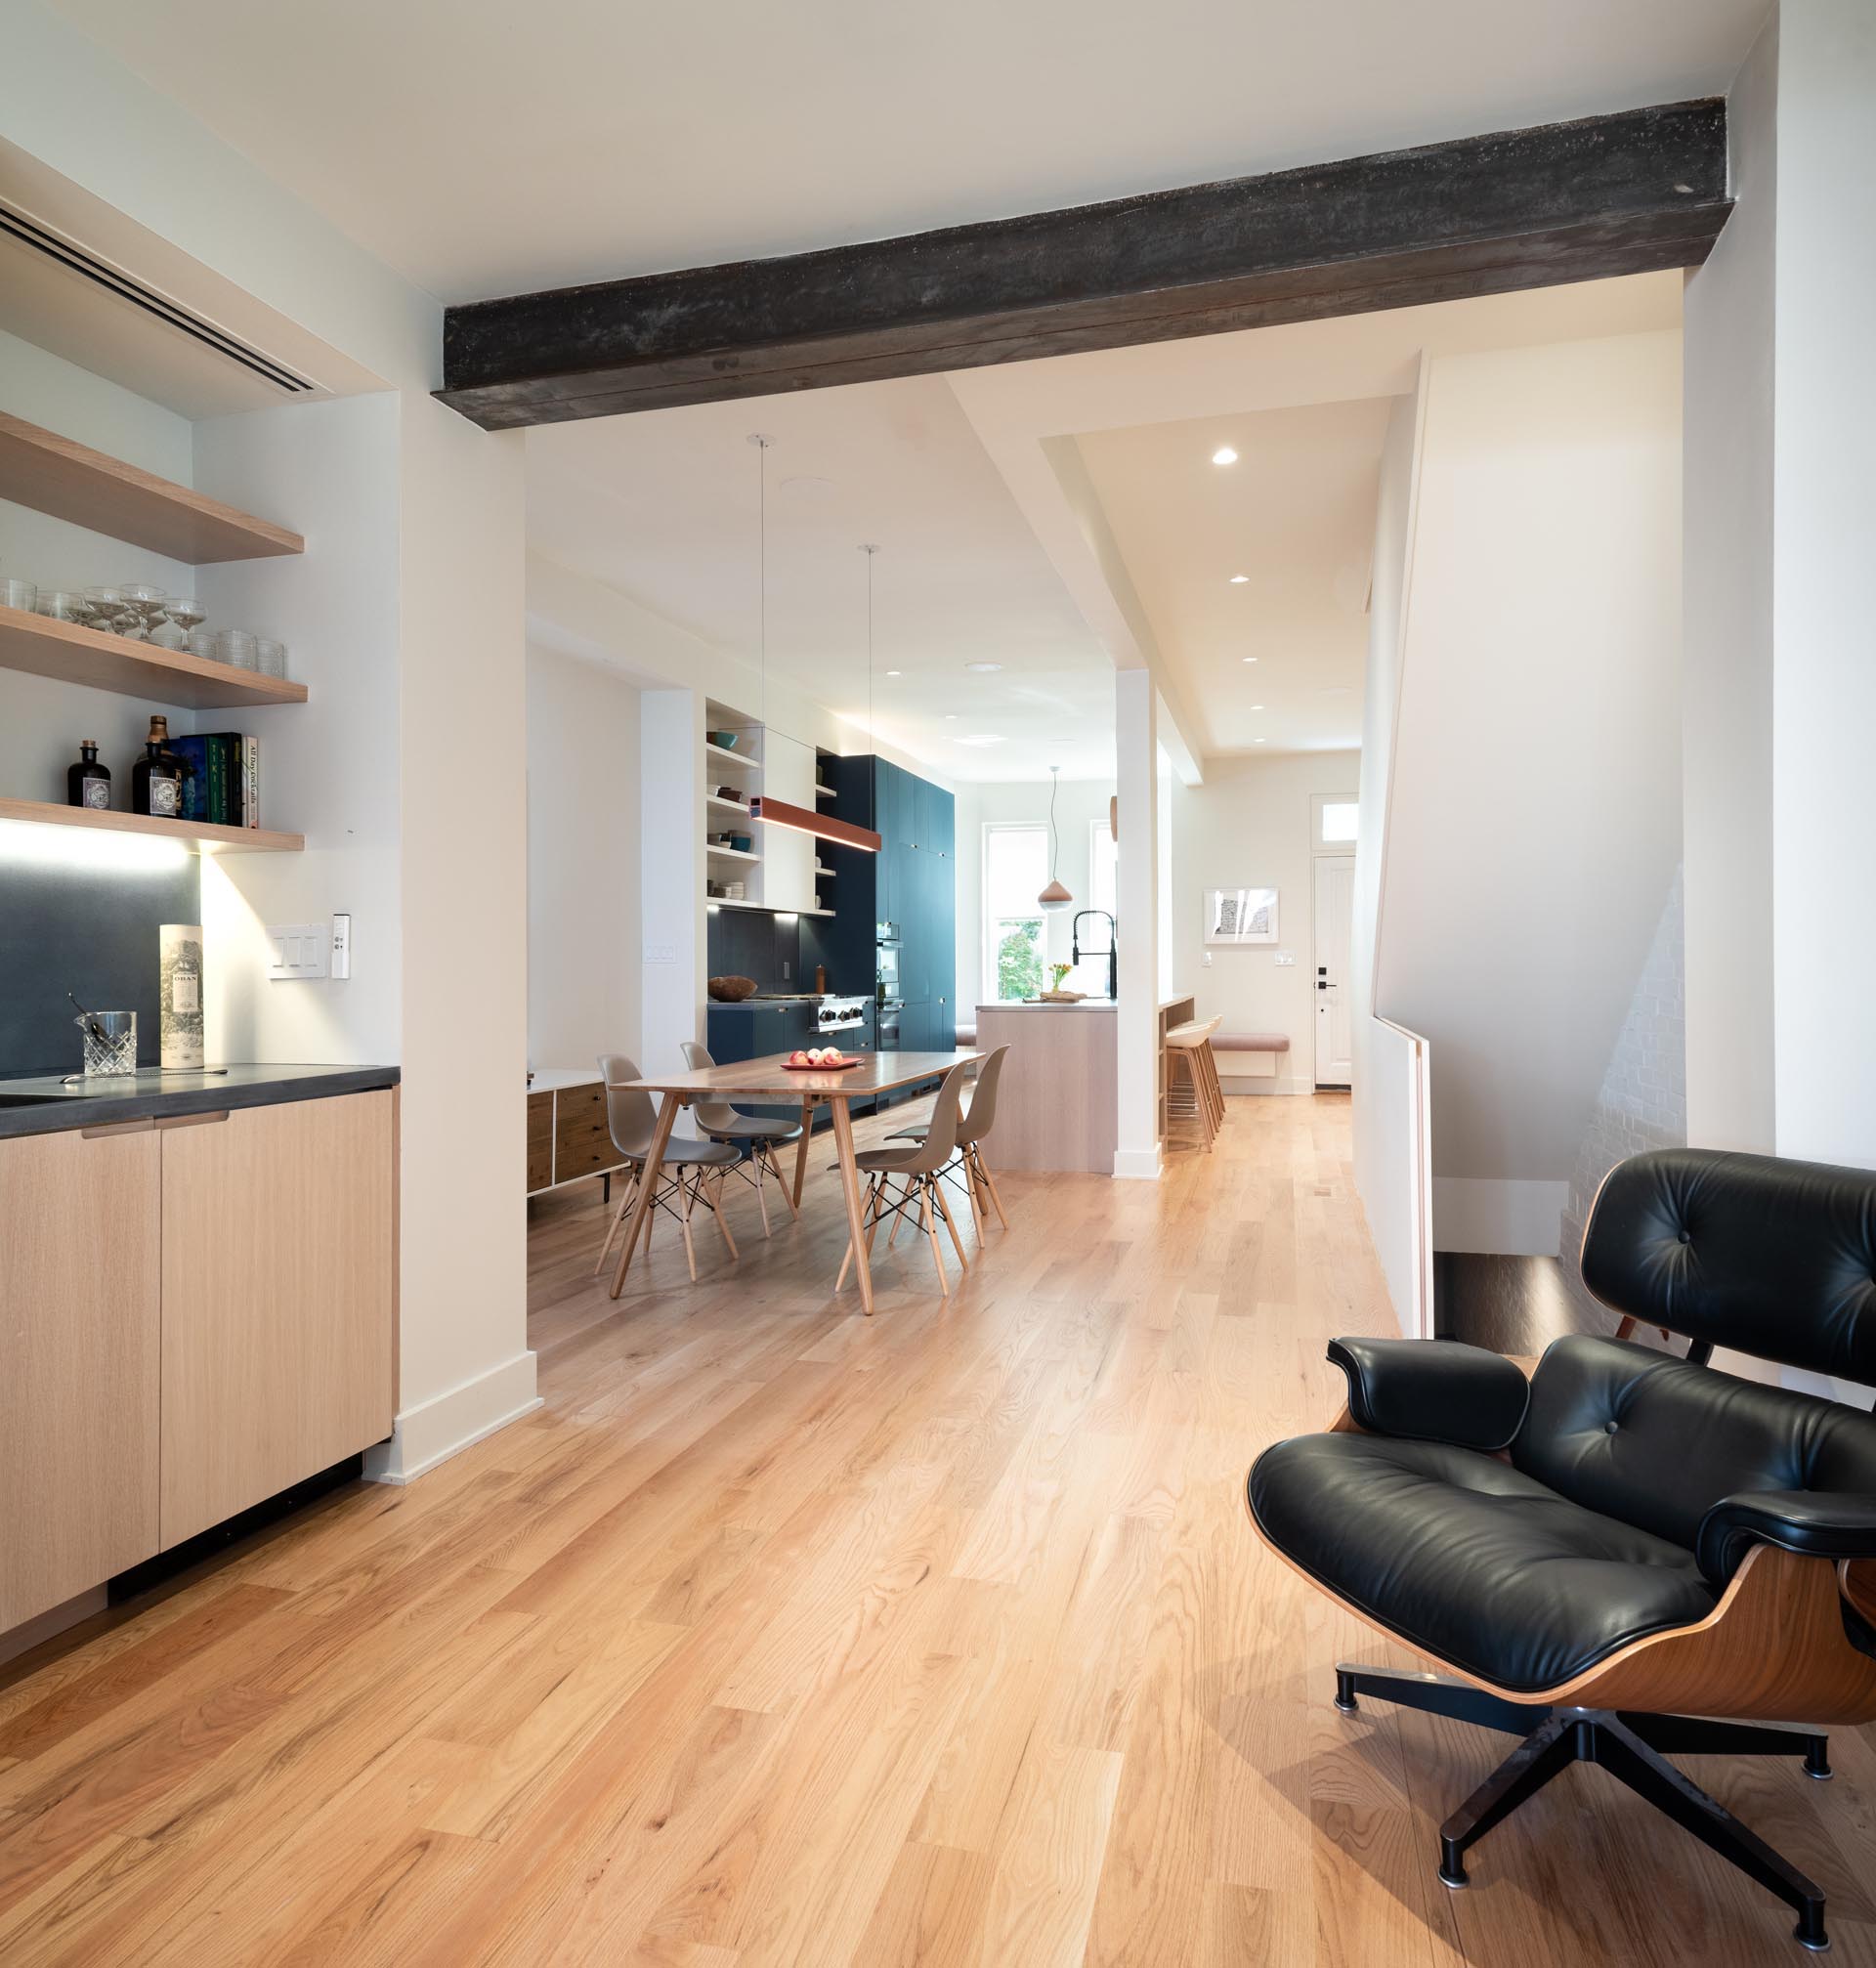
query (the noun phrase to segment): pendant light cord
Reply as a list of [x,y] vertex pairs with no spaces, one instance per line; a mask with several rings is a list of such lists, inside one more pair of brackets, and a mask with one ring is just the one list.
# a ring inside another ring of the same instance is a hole
[[1050,818],[1051,845],[1050,879],[1052,885],[1056,881],[1058,874],[1059,842],[1056,825],[1056,796],[1059,781],[1059,767],[1051,766],[1051,786]]

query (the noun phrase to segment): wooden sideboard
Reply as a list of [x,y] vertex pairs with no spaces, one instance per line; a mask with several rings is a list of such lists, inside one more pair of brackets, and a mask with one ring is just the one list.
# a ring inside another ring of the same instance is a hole
[[530,1083],[527,1107],[527,1194],[532,1195],[585,1177],[603,1177],[609,1195],[611,1173],[623,1165],[608,1129],[604,1087],[596,1070],[562,1069],[537,1071]]

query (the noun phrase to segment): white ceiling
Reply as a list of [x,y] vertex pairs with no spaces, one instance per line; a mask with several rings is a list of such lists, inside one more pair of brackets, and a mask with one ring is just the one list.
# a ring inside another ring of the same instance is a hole
[[[1192,737],[1207,755],[1358,748],[1367,634],[1366,605],[1381,456],[1393,399],[1382,397],[1084,434],[1079,448],[1164,658],[1198,727]],[[1211,460],[1221,446],[1237,450],[1237,462],[1221,467]]]
[[[876,543],[872,722],[882,736],[953,780],[1031,779],[1057,762],[1069,777],[1101,778],[1113,772],[1113,667],[980,445],[945,379],[933,376],[546,427],[527,434],[530,544],[537,553],[613,586],[709,643],[754,662],[760,647],[758,452],[746,440],[758,430],[775,440],[768,453],[768,667],[864,730],[869,724],[865,541]],[[970,672],[969,662],[998,662],[996,674]]]
[[387,262],[446,300],[458,300],[874,237],[1725,90],[1768,11],[1768,0],[960,0],[934,10],[832,0],[806,9],[746,0],[691,8],[582,0],[325,0],[314,11],[225,0],[51,0],[59,11]]
[[[1055,763],[1072,779],[1112,776],[1114,666],[1149,667],[1194,755],[1357,746],[1377,466],[1392,397],[1410,389],[1420,356],[1671,327],[1680,321],[1680,276],[1663,274],[925,377],[543,427],[527,433],[530,547],[609,586],[713,646],[753,662],[760,646],[756,430],[769,435],[769,671],[955,781],[1035,781]],[[869,712],[864,541],[876,541],[874,664]],[[1210,457],[1228,442],[1241,460],[1221,469]],[[1064,472],[1064,445],[1083,470]]]

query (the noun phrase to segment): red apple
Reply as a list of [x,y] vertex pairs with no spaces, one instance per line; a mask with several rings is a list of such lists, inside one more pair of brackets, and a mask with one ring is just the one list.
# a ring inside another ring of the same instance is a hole
[[803,1067],[811,1063],[809,1055],[804,1049],[796,1049],[790,1056],[789,1063],[792,1066]]

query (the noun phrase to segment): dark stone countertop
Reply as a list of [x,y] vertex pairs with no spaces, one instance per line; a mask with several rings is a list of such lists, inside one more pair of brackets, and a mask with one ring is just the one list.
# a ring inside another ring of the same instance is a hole
[[[394,1066],[345,1066],[244,1063],[229,1065],[219,1073],[143,1069],[133,1076],[77,1078],[65,1085],[56,1076],[0,1080],[0,1138],[132,1121],[277,1104],[394,1087],[400,1082],[400,1069]],[[14,1105],[8,1103],[22,1096],[48,1096]]]

